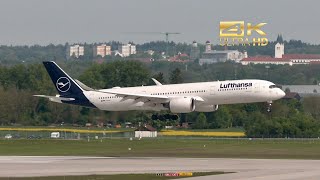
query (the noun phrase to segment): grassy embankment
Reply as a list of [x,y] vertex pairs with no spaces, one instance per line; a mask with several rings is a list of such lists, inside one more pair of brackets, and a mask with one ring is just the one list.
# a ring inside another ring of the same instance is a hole
[[161,139],[148,139],[144,138],[140,140],[135,139],[131,140],[127,139],[113,139],[91,140],[88,142],[85,140],[45,140],[47,139],[33,140],[22,139],[16,140],[12,139],[6,140],[0,140],[0,155],[25,155],[44,156],[48,155],[85,156],[104,156],[127,157],[193,157],[226,158],[278,158],[301,159],[320,159],[320,140],[254,140],[241,139],[237,140],[219,139],[183,139],[179,138]]
[[[98,128],[75,128],[69,127],[61,128],[63,127],[58,128],[42,127],[0,127],[0,137],[3,136],[3,137],[7,134],[19,135],[19,137],[26,138],[31,135],[37,135],[46,138],[50,137],[50,133],[55,131],[65,133],[75,133],[95,135],[102,137],[102,135],[105,137],[111,137],[113,133],[118,135],[122,133],[129,132],[133,133],[134,129],[132,128],[120,128],[122,129],[115,128],[107,129],[109,128],[104,129]],[[245,135],[242,129],[232,128],[226,129],[200,129],[192,130],[188,129],[188,130],[183,129],[179,130],[164,130],[159,132],[159,136],[170,136],[168,137],[177,136],[187,136],[210,137],[244,137]]]
[[[114,156],[125,157],[134,156],[141,157],[145,156],[170,157],[210,157],[214,158],[218,157],[247,158],[281,158],[304,159],[320,159],[320,140],[315,139],[295,140],[277,140],[279,139],[270,140],[252,139],[254,140],[244,139],[215,139],[220,136],[227,137],[243,137],[245,133],[240,129],[221,129],[219,130],[180,130],[174,131],[170,130],[161,132],[162,138],[149,139],[147,138],[129,140],[129,138],[111,138],[86,141],[88,140],[64,140],[42,139],[4,139],[0,140],[0,155],[64,155],[95,156]],[[47,134],[53,131],[65,131],[97,134],[101,135],[103,132],[112,134],[120,132],[131,131],[133,129],[109,129],[103,130],[99,129],[77,128],[44,128],[27,127],[16,129],[9,127],[2,127],[0,131],[2,134],[7,133],[23,133],[27,132],[30,134],[35,132],[44,132]]]

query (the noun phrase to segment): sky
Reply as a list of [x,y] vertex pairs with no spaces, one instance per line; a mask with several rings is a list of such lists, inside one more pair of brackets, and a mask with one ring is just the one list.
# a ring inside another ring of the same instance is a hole
[[150,32],[178,32],[182,34],[169,36],[170,41],[190,43],[194,40],[203,44],[207,39],[214,44],[219,44],[219,21],[232,21],[239,20],[255,24],[262,22],[268,23],[263,27],[263,31],[267,33],[267,38],[271,41],[275,40],[278,34],[282,34],[285,40],[295,39],[314,44],[320,44],[320,23],[318,16],[320,1],[314,0],[228,0],[222,1],[208,0],[0,0],[0,45],[40,45],[74,43],[83,43],[106,42],[114,40],[126,43],[130,41],[138,43],[161,40],[165,40],[165,35]]

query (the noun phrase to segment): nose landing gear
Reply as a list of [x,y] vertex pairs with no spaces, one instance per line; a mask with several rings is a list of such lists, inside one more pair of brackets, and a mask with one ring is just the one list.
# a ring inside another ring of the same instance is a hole
[[266,108],[268,113],[270,113],[272,110],[272,101],[267,101],[267,108]]

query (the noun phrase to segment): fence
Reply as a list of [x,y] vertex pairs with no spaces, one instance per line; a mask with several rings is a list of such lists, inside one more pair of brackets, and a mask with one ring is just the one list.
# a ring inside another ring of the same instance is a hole
[[123,132],[110,132],[90,133],[71,132],[69,131],[54,131],[56,130],[50,131],[28,131],[18,130],[20,131],[14,130],[1,130],[0,133],[0,138],[5,138],[11,136],[10,139],[46,139],[51,138],[51,133],[54,132],[59,132],[60,134],[59,140],[60,139],[94,139],[97,137],[98,139],[105,138],[127,138],[134,137],[134,133],[133,131]]

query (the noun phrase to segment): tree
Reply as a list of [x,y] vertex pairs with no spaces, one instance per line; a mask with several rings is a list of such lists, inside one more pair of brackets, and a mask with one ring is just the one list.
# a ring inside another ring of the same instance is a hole
[[183,83],[183,80],[181,70],[178,68],[175,69],[171,72],[169,80],[170,80],[170,84],[174,84]]
[[267,136],[269,131],[268,128],[269,123],[266,117],[266,116],[259,112],[254,112],[249,117],[245,125],[245,132],[248,137],[263,137]]
[[199,114],[195,122],[192,127],[192,128],[197,129],[204,129],[208,128],[207,120],[205,114],[203,113],[199,113]]
[[221,106],[214,114],[212,122],[210,124],[210,128],[228,128],[232,126],[232,117],[227,107],[225,106]]
[[84,82],[84,83],[97,88],[111,88],[116,86],[125,87],[136,86],[140,86],[146,84],[149,80],[149,72],[145,65],[140,62],[136,61],[112,61],[114,62],[99,64],[101,65],[95,65],[85,71],[83,75],[79,79]]
[[232,122],[232,126],[235,127],[242,127],[244,124],[245,120],[247,117],[246,111],[243,110],[243,106],[241,105],[233,105],[235,106],[231,106],[230,111]]
[[320,97],[305,97],[303,101],[303,103],[304,109],[306,113],[312,115],[315,119],[320,120]]
[[155,51],[152,55],[152,57],[154,60],[158,60],[162,58],[161,54],[156,52]]
[[160,82],[160,83],[165,84],[164,74],[161,72],[160,72],[156,74],[152,77],[154,78]]

